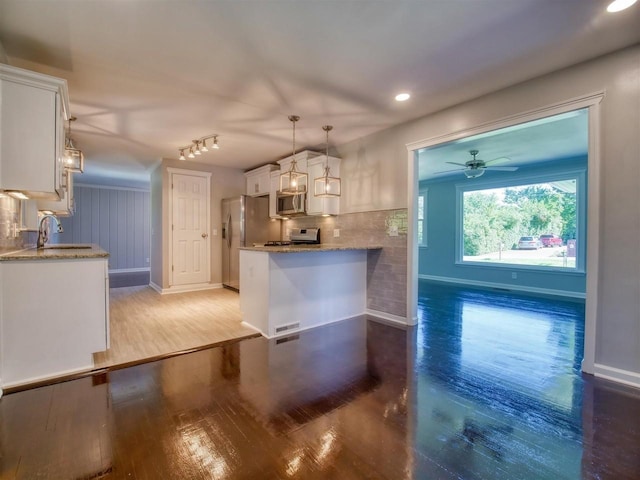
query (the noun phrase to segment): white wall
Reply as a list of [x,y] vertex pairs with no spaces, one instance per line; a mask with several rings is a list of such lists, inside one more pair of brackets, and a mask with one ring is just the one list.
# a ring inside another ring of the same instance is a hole
[[[196,162],[164,159],[159,167],[153,172],[151,181],[152,187],[151,201],[152,205],[152,256],[154,263],[151,268],[151,281],[164,289],[169,287],[169,279],[170,257],[168,249],[170,231],[163,227],[171,224],[169,207],[170,185],[169,173],[166,169],[170,167],[205,172],[211,172],[211,210],[209,239],[211,239],[211,284],[218,284],[222,283],[222,274],[221,253],[222,249],[221,236],[221,211],[220,207],[222,199],[245,193],[245,179],[243,170],[230,168],[226,168],[203,164]],[[213,235],[213,229],[217,229],[217,235]],[[161,189],[161,199],[159,194]]]
[[515,115],[601,91],[606,91],[601,107],[601,225],[600,238],[599,307],[596,338],[596,365],[621,370],[640,385],[640,202],[640,177],[640,151],[640,46],[636,46],[502,90],[345,145],[336,150],[343,160],[341,168],[345,191],[341,200],[341,213],[407,207],[408,167],[406,144],[463,131]]

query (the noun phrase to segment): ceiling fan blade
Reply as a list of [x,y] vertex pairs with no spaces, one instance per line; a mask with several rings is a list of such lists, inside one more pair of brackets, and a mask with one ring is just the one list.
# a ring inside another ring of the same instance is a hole
[[[444,171],[434,172],[433,175],[445,174],[446,173],[459,172],[465,170],[463,169],[451,169],[453,170],[448,170]],[[447,163],[449,163],[448,161]]]
[[512,160],[508,157],[500,157],[491,160],[485,161],[485,165],[492,164],[504,163]]
[[465,164],[455,162],[451,162],[447,161],[448,162],[444,162],[446,163],[454,165],[459,165],[457,166],[465,167],[466,169],[467,165]]
[[518,170],[518,167],[494,166],[489,166],[484,168],[489,169],[495,171],[514,171]]

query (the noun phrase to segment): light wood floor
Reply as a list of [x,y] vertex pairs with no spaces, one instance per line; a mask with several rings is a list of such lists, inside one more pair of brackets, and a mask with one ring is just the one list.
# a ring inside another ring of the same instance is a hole
[[239,303],[238,293],[225,289],[220,289],[165,295],[161,295],[147,286],[115,288],[110,290],[110,350],[94,354],[95,369],[134,363],[147,359],[165,356],[172,353],[221,343],[235,339],[256,336],[256,331],[242,324]]

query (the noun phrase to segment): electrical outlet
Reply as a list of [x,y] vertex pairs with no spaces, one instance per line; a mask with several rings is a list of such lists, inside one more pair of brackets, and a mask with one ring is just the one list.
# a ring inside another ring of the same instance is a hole
[[216,228],[215,227],[212,231],[212,235],[215,236],[219,235],[218,234],[218,229]]
[[333,237],[336,238],[340,237],[340,229],[334,229],[333,232]]
[[149,263],[149,258],[146,258],[146,263]]
[[517,274],[516,272],[512,272],[511,277],[513,279],[517,279]]
[[388,232],[389,236],[398,236],[398,227],[395,225],[390,225],[389,228]]

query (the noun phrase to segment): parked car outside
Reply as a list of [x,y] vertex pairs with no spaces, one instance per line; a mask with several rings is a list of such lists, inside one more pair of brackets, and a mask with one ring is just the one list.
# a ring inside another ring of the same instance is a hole
[[540,239],[544,247],[551,247],[562,246],[563,244],[562,238],[556,235],[552,234],[543,234],[545,235],[540,235]]
[[539,238],[535,236],[524,236],[519,239],[518,245],[518,249],[536,249],[542,248],[543,244]]

